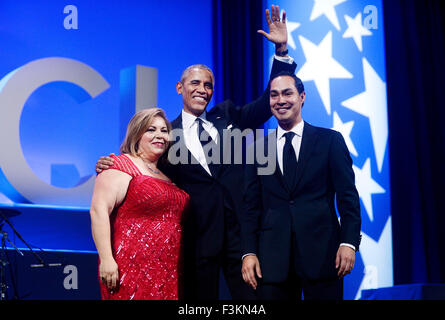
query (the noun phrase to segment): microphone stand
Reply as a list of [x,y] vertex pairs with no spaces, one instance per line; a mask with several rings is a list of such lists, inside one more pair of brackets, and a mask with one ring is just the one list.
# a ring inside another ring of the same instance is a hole
[[[31,247],[23,238],[20,234],[2,212],[4,210],[0,209],[0,222],[2,218],[4,222],[0,223],[0,232],[2,235],[2,253],[1,257],[6,257],[6,240],[10,243],[21,256],[25,255],[10,241],[6,232],[1,229],[4,224],[5,221],[17,236],[28,248],[34,257],[38,260],[39,264],[30,264],[31,268],[48,267],[53,267],[63,265],[60,263],[51,263],[47,264]],[[6,294],[8,286],[7,287],[5,276],[5,268],[8,263],[7,261],[0,258],[0,300],[6,300]]]
[[0,267],[0,300],[6,300],[7,298],[7,291],[8,287],[6,283],[6,270],[5,272],[6,267],[9,263],[6,258],[6,241],[8,241],[15,249],[19,254],[23,256],[23,253],[12,243],[8,237],[8,233],[1,229],[3,228],[4,222],[3,221],[0,225],[0,234],[2,235],[1,244]]

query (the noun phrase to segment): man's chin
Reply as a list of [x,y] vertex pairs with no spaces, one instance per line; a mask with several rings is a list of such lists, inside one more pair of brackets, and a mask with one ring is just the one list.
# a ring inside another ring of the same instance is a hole
[[280,114],[276,115],[275,114],[275,118],[276,118],[278,122],[285,124],[289,122],[291,122],[291,120],[288,116]]
[[207,108],[207,104],[205,105],[193,106],[192,110],[191,110],[194,115],[198,116],[202,114],[206,109]]

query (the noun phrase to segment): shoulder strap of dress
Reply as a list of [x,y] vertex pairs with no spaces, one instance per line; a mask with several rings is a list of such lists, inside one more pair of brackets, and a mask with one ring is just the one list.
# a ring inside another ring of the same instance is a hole
[[140,171],[130,158],[124,154],[120,154],[122,155],[114,155],[110,156],[114,159],[114,164],[108,169],[114,169],[119,170],[128,174],[132,176],[133,177],[138,176],[143,174]]

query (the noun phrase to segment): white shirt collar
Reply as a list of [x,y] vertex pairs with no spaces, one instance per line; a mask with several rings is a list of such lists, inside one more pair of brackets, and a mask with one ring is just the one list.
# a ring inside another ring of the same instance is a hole
[[[189,128],[193,125],[198,117],[191,114],[182,110],[182,121],[183,127],[184,129]],[[200,118],[206,123],[207,122],[206,117],[206,111],[204,111],[199,117]]]
[[304,125],[304,121],[302,120],[290,130],[287,131],[278,126],[277,131],[277,140],[281,139],[285,133],[289,132],[293,132],[300,137],[302,137]]

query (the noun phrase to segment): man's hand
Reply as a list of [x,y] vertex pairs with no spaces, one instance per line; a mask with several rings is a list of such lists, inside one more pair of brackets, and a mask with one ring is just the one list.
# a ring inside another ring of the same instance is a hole
[[114,159],[110,157],[111,155],[115,155],[112,153],[111,152],[110,156],[105,156],[100,157],[96,164],[96,171],[98,174],[107,169],[114,164]]
[[287,34],[286,17],[286,13],[283,9],[282,19],[280,20],[279,6],[272,5],[271,10],[272,16],[267,8],[266,10],[266,19],[268,24],[269,30],[269,34],[262,30],[256,31],[261,34],[276,45],[276,52],[284,52],[287,48]]
[[340,246],[337,252],[336,259],[336,269],[338,269],[338,275],[339,277],[343,277],[348,274],[350,273],[354,266],[355,260],[355,251],[351,248],[347,246]]
[[262,277],[259,260],[256,255],[248,255],[243,259],[242,268],[242,275],[245,282],[249,285],[255,290],[257,286],[257,282],[256,280],[255,273],[259,278],[263,278]]

